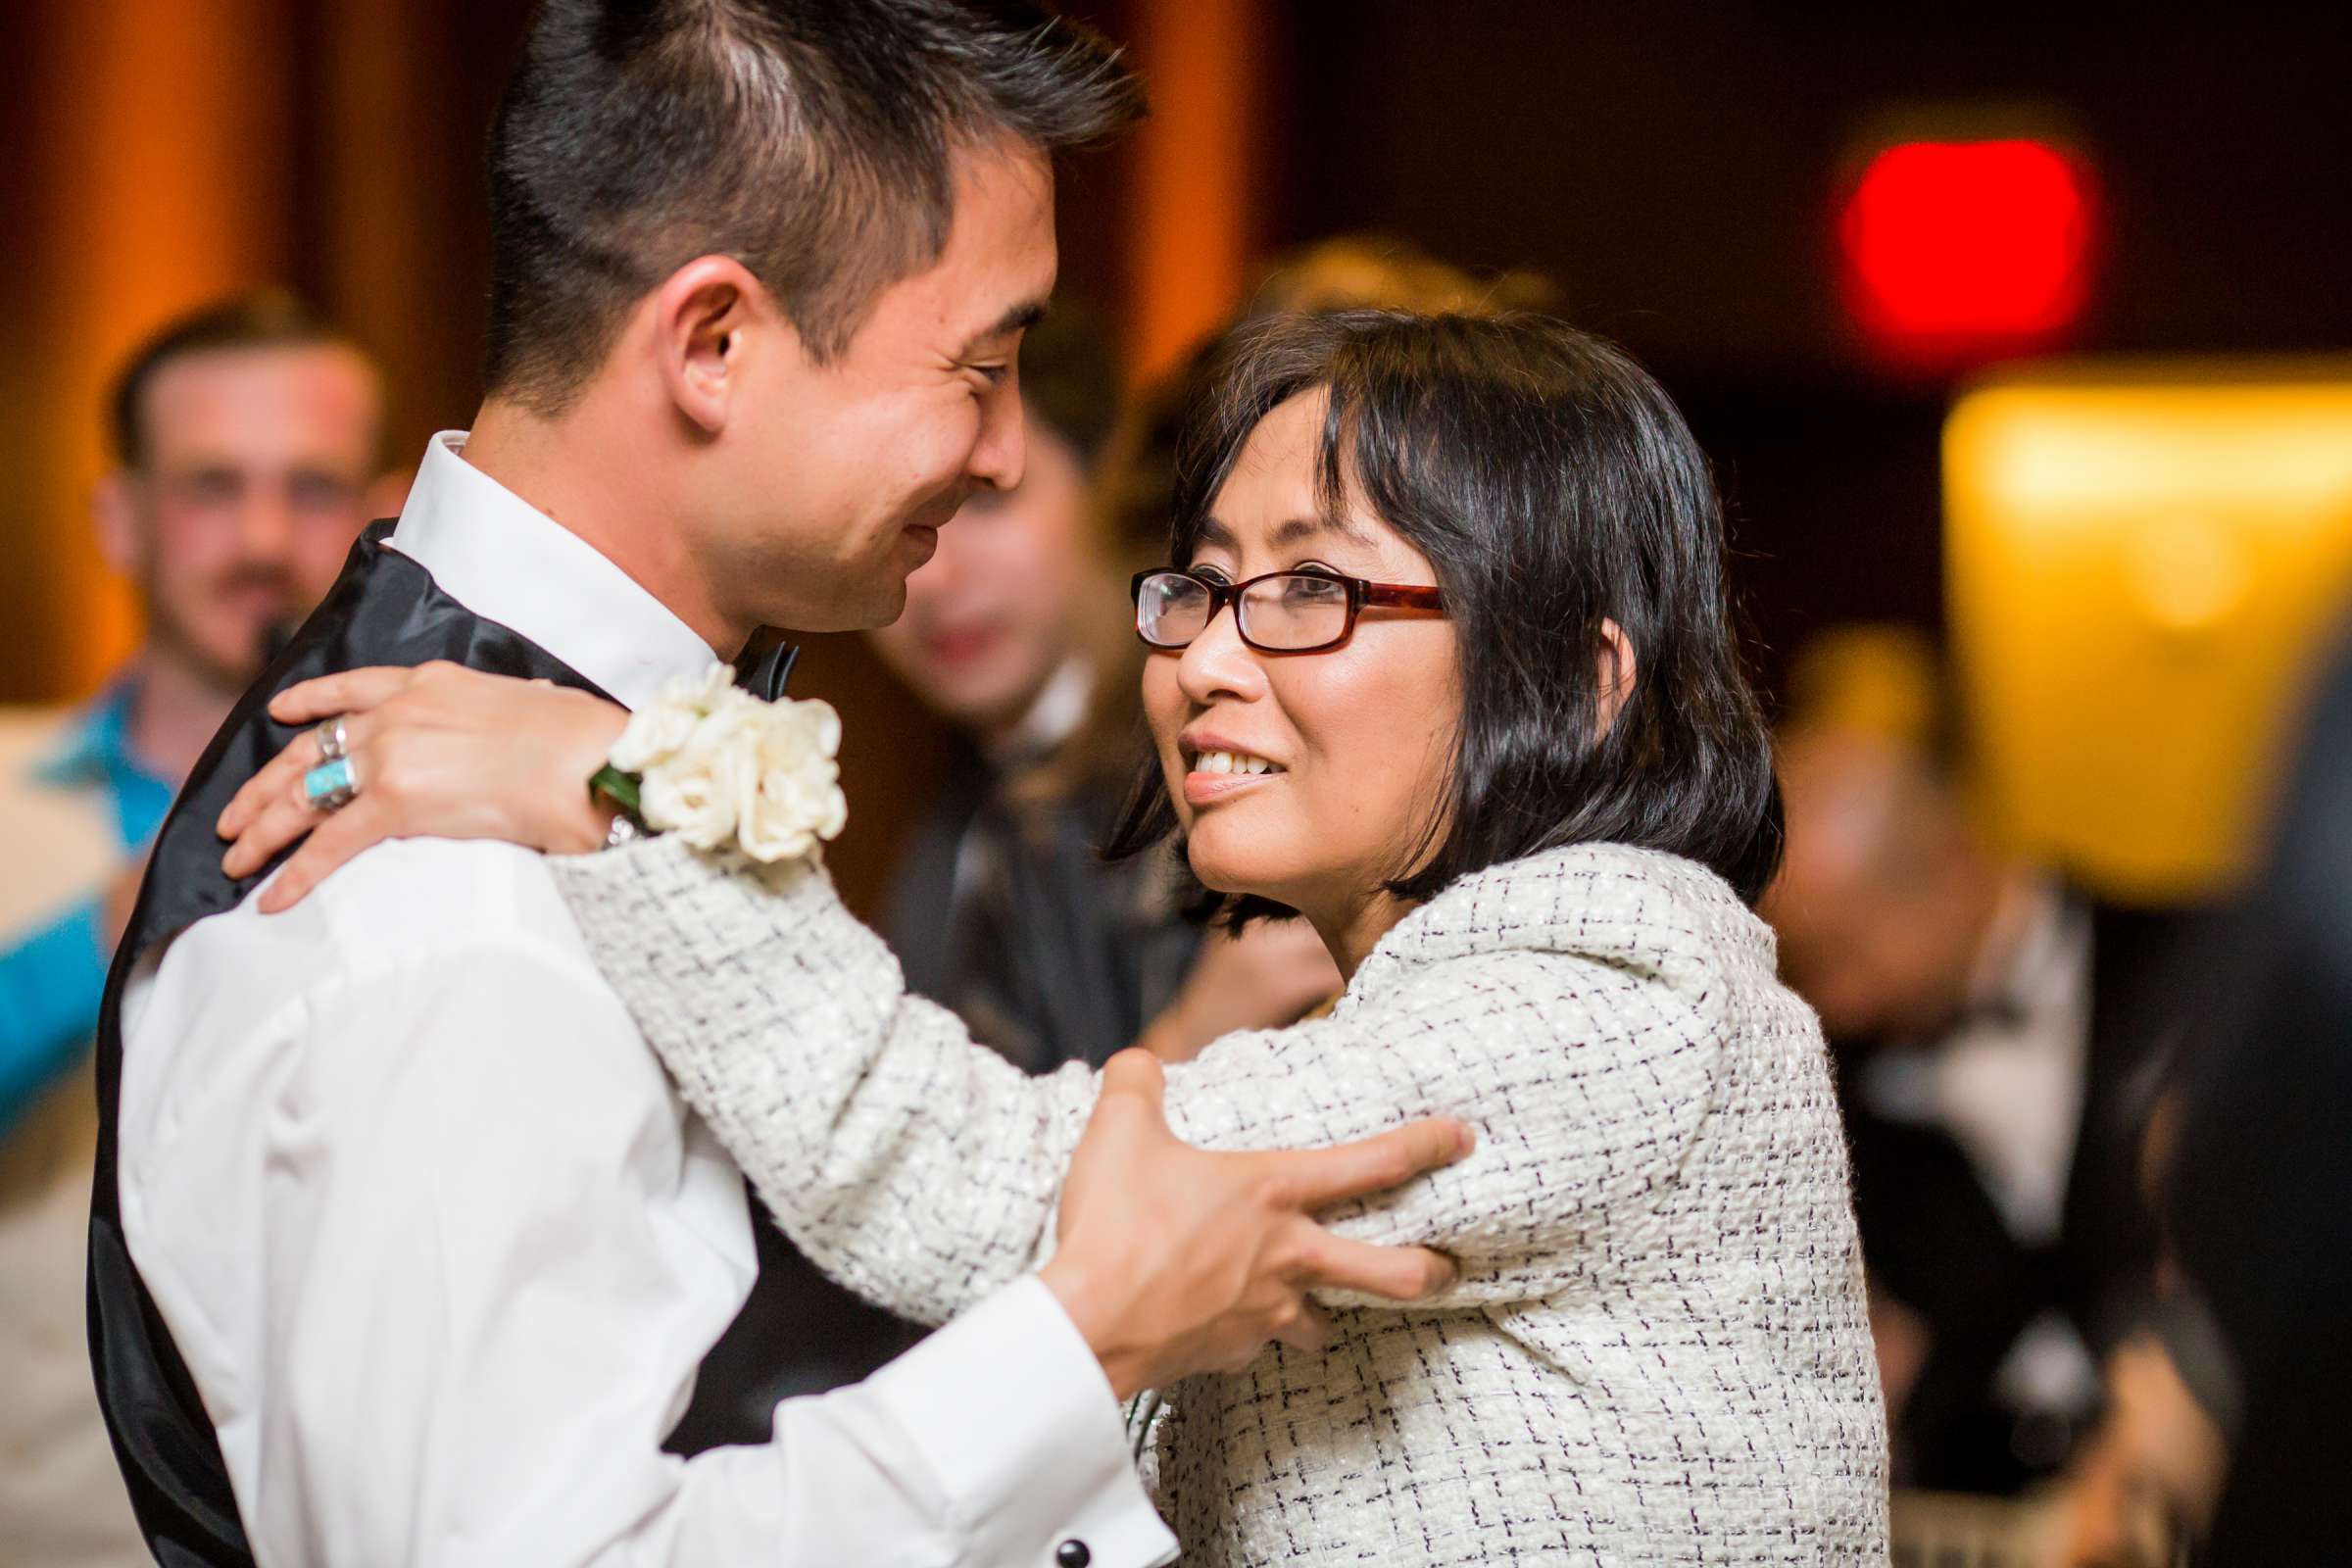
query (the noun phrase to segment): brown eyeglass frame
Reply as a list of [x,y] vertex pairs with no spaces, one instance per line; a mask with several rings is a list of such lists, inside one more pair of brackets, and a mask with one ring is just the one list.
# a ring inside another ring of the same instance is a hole
[[[1211,596],[1203,632],[1230,604],[1236,611],[1236,632],[1245,645],[1258,652],[1275,655],[1323,653],[1340,647],[1350,640],[1361,611],[1367,606],[1400,607],[1444,613],[1443,592],[1436,586],[1382,583],[1332,572],[1292,570],[1272,572],[1231,583],[1208,579],[1179,568],[1161,566],[1137,573],[1131,581],[1131,599],[1140,614],[1141,589],[1150,578],[1166,575],[1182,576],[1201,586]],[[1244,627],[1239,607],[1242,593],[1257,583],[1292,576],[1342,584],[1348,589],[1346,621],[1340,634],[1328,642],[1300,648],[1268,647],[1253,640]],[[1139,623],[1136,634],[1146,647],[1162,652],[1177,652],[1191,645],[1156,643],[1144,635]]]

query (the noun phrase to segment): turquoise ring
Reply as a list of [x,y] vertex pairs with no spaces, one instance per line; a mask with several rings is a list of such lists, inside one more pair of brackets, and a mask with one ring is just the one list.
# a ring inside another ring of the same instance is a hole
[[358,783],[349,759],[342,756],[310,770],[304,777],[303,786],[307,801],[316,809],[331,812],[349,805],[359,794]]

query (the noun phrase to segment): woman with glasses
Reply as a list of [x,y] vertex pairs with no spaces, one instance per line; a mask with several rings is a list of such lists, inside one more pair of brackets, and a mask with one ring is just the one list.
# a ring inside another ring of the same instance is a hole
[[[1764,723],[1739,670],[1723,577],[1720,511],[1702,456],[1663,391],[1619,353],[1554,320],[1357,314],[1260,322],[1238,334],[1188,425],[1169,564],[1133,584],[1153,756],[1111,847],[1128,855],[1174,843],[1227,923],[1304,918],[1349,981],[1329,1017],[1228,1037],[1166,1075],[1169,1121],[1196,1145],[1242,1149],[1347,1140],[1427,1112],[1461,1116],[1480,1132],[1470,1157],[1340,1218],[1346,1234],[1449,1251],[1460,1277],[1442,1297],[1402,1308],[1347,1301],[1250,1363],[1135,1401],[1138,1453],[1193,1563],[1870,1563],[1885,1558],[1885,1442],[1838,1115],[1816,1020],[1776,979],[1772,936],[1750,910],[1778,863],[1780,815]],[[1058,1185],[1102,1080],[1081,1065],[1030,1080],[967,1039],[952,1014],[904,994],[891,954],[842,909],[820,870],[760,874],[663,839],[563,861],[559,879],[601,964],[693,1102],[804,1250],[862,1293],[912,1317],[942,1321],[1051,1248]],[[482,675],[358,671],[284,694],[275,710],[289,721],[340,713],[362,778],[401,782],[367,833],[491,833],[546,848],[592,842],[602,831],[577,777],[491,775],[467,738],[525,735],[550,759],[608,745],[621,718],[591,704]],[[311,760],[302,740],[224,819],[253,864],[307,824],[272,804]],[[294,895],[361,841],[350,833],[280,874]]]

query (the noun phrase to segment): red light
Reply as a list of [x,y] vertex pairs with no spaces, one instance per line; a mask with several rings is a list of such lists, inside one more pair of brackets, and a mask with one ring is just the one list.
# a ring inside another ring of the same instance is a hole
[[2049,337],[2075,320],[2084,302],[2092,209],[2085,174],[2076,160],[2054,147],[2031,140],[1910,143],[1887,148],[1871,159],[1847,203],[1841,226],[1856,314],[1867,329],[1900,351],[1956,357]]

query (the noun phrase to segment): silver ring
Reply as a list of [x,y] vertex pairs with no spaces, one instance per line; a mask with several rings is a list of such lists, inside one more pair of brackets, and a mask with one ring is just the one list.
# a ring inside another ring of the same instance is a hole
[[314,731],[323,763],[344,760],[348,754],[348,736],[346,726],[346,715],[337,715],[318,724]]
[[305,775],[303,786],[306,799],[313,808],[325,812],[336,811],[349,805],[359,795],[359,784],[349,758],[339,758],[312,769]]

